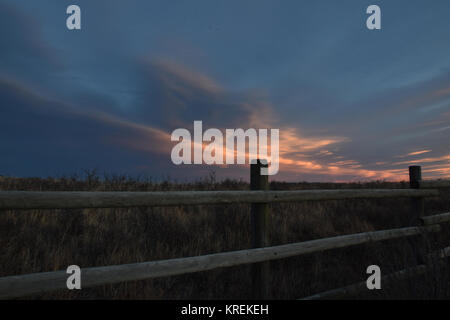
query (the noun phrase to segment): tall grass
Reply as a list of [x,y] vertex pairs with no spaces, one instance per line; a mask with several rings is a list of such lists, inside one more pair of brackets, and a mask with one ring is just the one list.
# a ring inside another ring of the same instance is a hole
[[[186,206],[167,208],[93,209],[67,210],[7,210],[0,212],[0,276],[62,270],[73,264],[85,267],[130,263],[197,255],[250,248],[250,206],[245,204],[232,205]],[[384,274],[419,264],[428,247],[442,247],[450,245],[449,225],[443,225],[443,231],[437,235],[424,236],[334,250],[271,262],[271,294],[274,299],[292,299],[366,280],[366,267],[376,263]],[[382,199],[352,200],[271,204],[271,244],[275,245],[345,234],[406,226],[411,224],[410,203],[407,199]],[[186,275],[150,280],[129,282],[70,291],[63,290],[27,298],[42,299],[240,299],[251,298],[250,266],[246,265]],[[0,178],[0,190],[71,191],[155,191],[184,190],[244,190],[250,187],[243,181],[228,180],[216,182],[213,175],[197,182],[181,183],[166,181],[157,183],[147,179],[136,179],[124,176],[105,176],[101,178],[92,171],[83,176],[41,179],[37,178]],[[430,274],[389,285],[382,284],[382,290],[364,292],[359,296],[349,298],[401,299],[405,298],[422,299],[450,298],[449,268],[438,266]],[[403,188],[408,184],[383,182],[338,184],[272,182],[270,188],[276,190],[354,188]],[[450,199],[448,190],[440,198],[426,199],[426,215],[450,210]]]

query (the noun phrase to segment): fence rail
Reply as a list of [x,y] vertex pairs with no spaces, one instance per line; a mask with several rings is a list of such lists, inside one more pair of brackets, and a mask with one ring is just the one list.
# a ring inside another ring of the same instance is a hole
[[426,216],[421,218],[421,220],[424,225],[428,225],[440,223],[449,222],[450,220],[450,211],[449,213],[445,213],[431,216]]
[[[441,195],[438,189],[421,189],[424,184],[421,180],[420,167],[410,167],[411,189],[371,189],[268,191],[268,179],[259,174],[262,163],[251,164],[251,191],[192,191],[170,192],[38,192],[16,191],[0,192],[0,209],[55,209],[136,207],[252,203],[252,249],[165,260],[120,265],[86,268],[82,269],[82,287],[88,287],[125,281],[140,280],[191,273],[245,264],[253,264],[253,284],[255,297],[267,298],[269,285],[268,266],[267,261],[280,259],[327,250],[404,237],[416,236],[429,232],[439,232],[441,228],[439,223],[450,221],[450,213],[423,217],[423,198]],[[360,199],[397,198],[409,197],[421,222],[420,226],[409,227],[345,235],[277,246],[269,246],[267,241],[268,215],[268,203],[279,202]],[[12,298],[66,288],[67,273],[63,271],[49,272],[9,276],[0,278],[0,299]],[[361,283],[312,296],[307,298],[321,298],[349,292],[361,287]],[[415,272],[398,271],[398,276],[403,277],[409,274],[425,272],[426,266],[419,266]],[[439,181],[441,188],[450,187],[450,183],[445,185]],[[448,257],[449,248],[443,250]]]
[[413,189],[347,189],[343,190],[307,190],[285,191],[183,191],[161,192],[40,192],[18,191],[0,191],[0,209],[64,209],[87,208],[112,208],[170,206],[191,205],[227,204],[236,203],[266,203],[312,201],[356,199],[415,197],[426,197],[439,196],[439,191],[432,189],[425,190]]
[[421,183],[420,188],[450,188],[450,180],[423,180]]
[[[314,300],[329,299],[333,299],[345,296],[357,294],[366,289],[367,289],[367,285],[365,281],[339,288],[323,292],[306,297],[298,300]],[[395,281],[403,280],[425,274],[432,268],[428,265],[422,264],[417,266],[405,269],[398,271],[392,273],[381,277],[382,283],[389,283]],[[437,258],[446,258],[450,256],[450,247],[448,247],[436,252]]]
[[[418,235],[424,232],[440,232],[439,224],[426,227],[411,227],[378,231],[347,235],[276,246],[220,253],[191,257],[121,265],[86,268],[82,270],[83,278],[82,287],[89,287],[97,285],[178,275],[210,270],[225,267],[275,260],[317,252],[362,244]],[[66,288],[67,273],[63,271],[39,273],[0,278],[0,298],[11,298],[53,290]]]

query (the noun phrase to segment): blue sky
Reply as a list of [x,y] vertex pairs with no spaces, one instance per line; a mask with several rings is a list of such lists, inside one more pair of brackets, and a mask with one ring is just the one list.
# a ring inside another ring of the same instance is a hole
[[[280,173],[272,179],[284,180],[337,181],[405,178],[408,164],[423,165],[425,178],[450,177],[450,26],[448,1],[364,1],[358,0],[324,1],[122,1],[0,0],[0,145],[3,154],[0,158],[0,174],[18,176],[44,176],[68,174],[84,169],[94,169],[110,173],[144,174],[156,177],[169,176],[180,179],[202,177],[214,168],[220,177],[248,178],[248,169],[241,166],[213,167],[172,165],[170,133],[178,127],[191,128],[194,120],[202,120],[206,128],[280,128]],[[66,28],[66,7],[72,4],[80,5],[82,13],[82,30],[71,31]],[[366,29],[366,8],[373,3],[379,5],[382,13],[382,30]]]

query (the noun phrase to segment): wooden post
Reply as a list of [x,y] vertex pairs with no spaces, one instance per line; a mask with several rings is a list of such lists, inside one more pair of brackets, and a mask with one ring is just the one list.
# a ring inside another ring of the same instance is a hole
[[[251,233],[252,247],[257,248],[269,246],[269,239],[268,235],[269,227],[269,203],[251,203]],[[270,290],[269,275],[269,262],[263,262],[252,265],[252,283],[253,297],[256,299],[268,299]],[[255,163],[251,163],[250,182],[250,186],[251,190],[261,190],[265,191],[269,190],[268,175],[261,175],[261,168],[268,167],[267,163],[263,163],[258,159]]]
[[[416,189],[420,189],[422,180],[421,170],[421,166],[410,166],[409,169],[410,184],[410,188]],[[424,201],[423,197],[413,197],[411,202],[413,213],[413,218],[415,219],[414,223],[419,223],[419,219],[424,215]]]
[[[437,257],[430,254],[431,252],[438,251],[439,244],[438,238],[434,235],[429,234],[425,234],[424,238],[425,242],[425,248],[423,253],[418,255],[419,263],[424,263],[434,268],[433,272],[438,275],[426,280],[434,282],[433,286],[438,289],[442,288],[442,282],[440,277],[438,268],[439,264],[437,264]],[[422,183],[421,166],[410,166],[409,169],[410,183],[410,187],[416,189],[420,189]],[[425,214],[424,201],[423,197],[412,198],[411,202],[413,213],[413,218],[421,221],[421,219]]]
[[[424,197],[412,197],[411,200],[411,207],[412,215],[410,224],[414,225],[418,225],[422,224],[421,217],[424,216]],[[410,188],[415,189],[420,189],[422,180],[421,166],[409,166]],[[430,239],[429,239],[427,234],[424,235],[425,246],[424,251],[419,249],[417,255],[418,263],[422,264],[427,262],[427,253],[431,251]]]

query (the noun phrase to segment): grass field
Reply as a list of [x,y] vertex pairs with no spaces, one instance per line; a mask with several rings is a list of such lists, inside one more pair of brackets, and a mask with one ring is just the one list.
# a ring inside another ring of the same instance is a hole
[[[0,211],[0,276],[62,270],[73,264],[86,267],[129,263],[197,255],[250,248],[250,206],[243,204],[222,206],[199,206],[160,208]],[[368,279],[366,267],[373,264],[379,265],[383,275],[418,264],[427,246],[440,247],[450,246],[450,226],[443,224],[443,231],[437,235],[396,240],[329,251],[271,262],[271,294],[274,299],[294,299]],[[409,199],[376,199],[372,200],[352,200],[271,204],[271,244],[276,245],[338,235],[413,225]],[[75,291],[64,290],[27,298],[44,299],[251,299],[250,266],[239,266],[200,273],[150,280],[107,285]],[[161,182],[118,176],[98,177],[94,172],[85,175],[54,179],[26,178],[0,178],[0,190],[69,191],[156,191],[185,190],[245,190],[250,187],[246,182],[226,180],[216,183],[214,176],[192,183]],[[392,299],[450,299],[450,273],[448,267],[437,266],[430,274],[389,285],[382,284],[382,290],[366,292],[349,298]],[[373,182],[369,183],[288,183],[272,182],[270,188],[276,190],[353,188],[406,188],[408,183]],[[425,201],[426,215],[450,211],[450,191],[442,191],[442,197],[429,199]]]

